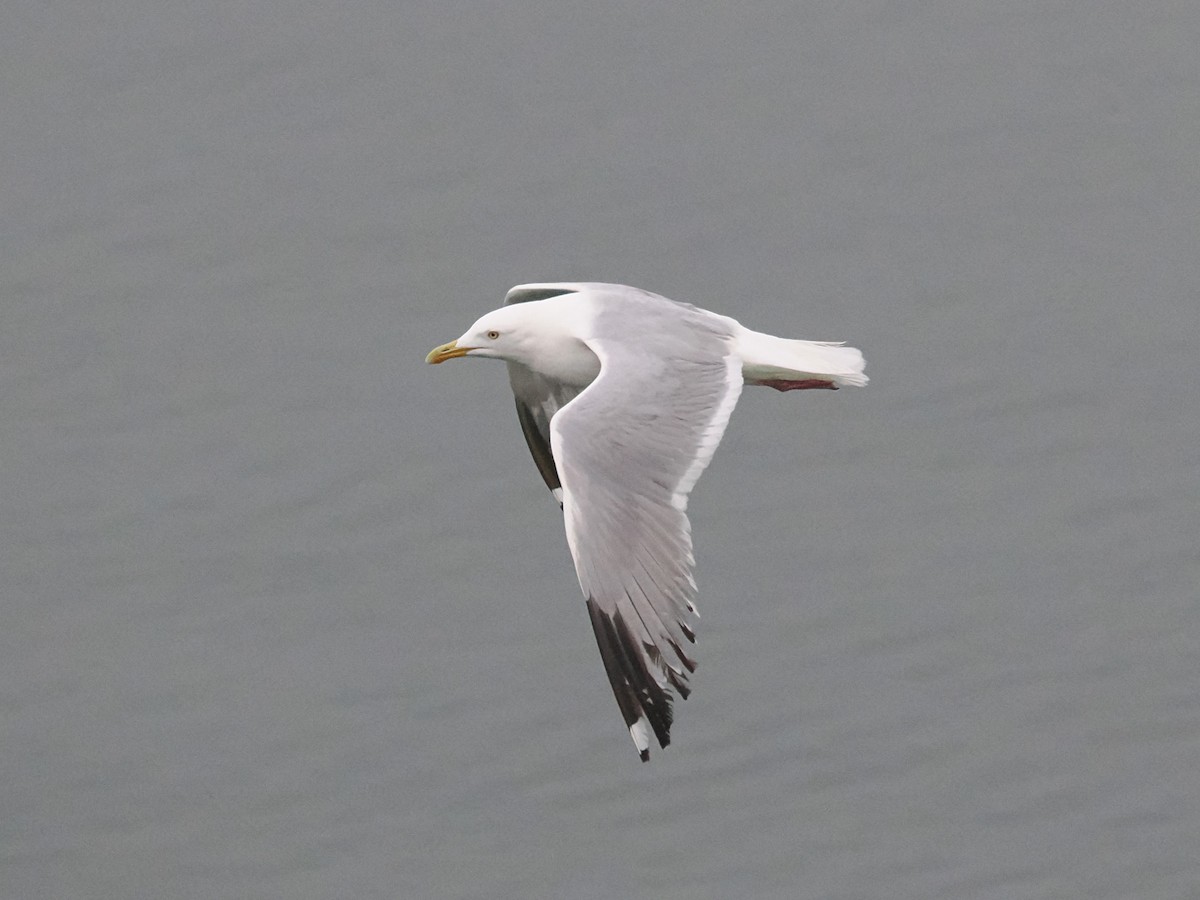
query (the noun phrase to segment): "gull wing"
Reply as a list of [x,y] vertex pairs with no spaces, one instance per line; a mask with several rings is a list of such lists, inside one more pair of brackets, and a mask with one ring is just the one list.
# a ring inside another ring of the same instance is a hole
[[598,306],[587,344],[601,361],[600,375],[550,421],[550,443],[560,483],[567,537],[605,668],[619,707],[641,759],[648,760],[651,731],[663,748],[670,743],[673,692],[686,699],[695,664],[683,647],[694,640],[696,586],[690,528],[686,513],[688,495],[718,445],[743,384],[732,320],[644,294],[617,304]]
[[[550,444],[550,421],[556,412],[576,397],[578,390],[547,378],[518,363],[508,362],[507,366],[519,421],[528,447],[541,476],[561,507],[562,503],[562,491]],[[513,287],[506,296],[504,305],[547,299],[575,292],[575,288],[564,285],[546,284],[532,284]]]

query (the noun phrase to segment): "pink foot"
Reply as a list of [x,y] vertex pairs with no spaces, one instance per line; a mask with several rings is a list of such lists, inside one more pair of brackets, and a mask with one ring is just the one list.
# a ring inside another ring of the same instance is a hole
[[837,390],[838,386],[834,382],[820,379],[788,380],[773,379],[756,381],[752,384],[770,387],[780,391],[818,389]]

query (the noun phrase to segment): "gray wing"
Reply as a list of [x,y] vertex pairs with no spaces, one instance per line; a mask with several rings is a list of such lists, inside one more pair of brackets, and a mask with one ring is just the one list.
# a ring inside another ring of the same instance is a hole
[[636,334],[631,334],[628,309],[598,313],[588,345],[601,361],[601,373],[550,424],[551,444],[562,486],[567,537],[608,677],[626,724],[643,761],[648,758],[651,729],[662,747],[669,745],[672,720],[672,691],[685,698],[689,695],[688,678],[696,666],[683,647],[694,640],[696,590],[690,527],[686,513],[687,495],[713,454],[742,388],[742,374],[729,321],[686,306],[659,301],[638,305]]
[[[562,489],[550,445],[550,420],[558,410],[575,398],[579,391],[546,378],[518,363],[508,362],[507,366],[519,420],[528,448],[543,479],[562,507]],[[574,288],[561,285],[544,284],[516,286],[506,294],[504,305],[545,299],[575,292]]]

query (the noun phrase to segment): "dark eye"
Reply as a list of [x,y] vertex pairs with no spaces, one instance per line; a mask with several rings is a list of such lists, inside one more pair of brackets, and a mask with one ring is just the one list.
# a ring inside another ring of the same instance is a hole
[[497,330],[491,330],[486,333],[486,335],[489,339],[494,340],[499,339],[500,334]]

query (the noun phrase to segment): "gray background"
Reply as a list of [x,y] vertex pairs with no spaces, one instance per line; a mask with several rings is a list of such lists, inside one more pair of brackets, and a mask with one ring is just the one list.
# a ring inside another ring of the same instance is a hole
[[[1200,8],[1193,2],[514,3],[122,1],[9,5],[0,32],[0,378],[0,894],[33,898],[1190,898],[1200,893],[1200,628],[1197,624]],[[827,395],[748,391],[692,504],[702,598],[696,694],[679,708],[673,748],[639,764],[605,681],[554,507],[523,447],[501,366],[470,361],[430,369],[423,353],[461,332],[517,281],[619,279],[791,336],[849,340],[867,352],[871,386]]]

